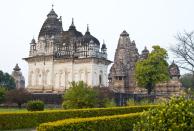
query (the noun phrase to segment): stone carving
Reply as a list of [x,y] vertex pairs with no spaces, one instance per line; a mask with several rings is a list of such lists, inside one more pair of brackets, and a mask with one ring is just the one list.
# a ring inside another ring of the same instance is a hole
[[114,62],[110,70],[109,79],[109,85],[113,90],[121,92],[128,92],[133,91],[134,86],[135,88],[134,74],[134,70],[135,64],[139,57],[139,54],[135,44],[135,41],[131,41],[129,37],[129,34],[124,30],[120,35],[117,48],[115,54]]

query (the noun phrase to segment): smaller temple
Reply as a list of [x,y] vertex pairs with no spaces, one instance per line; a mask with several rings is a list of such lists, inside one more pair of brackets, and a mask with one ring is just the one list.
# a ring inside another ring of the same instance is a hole
[[18,65],[17,63],[16,65],[13,69],[12,76],[14,78],[16,85],[16,89],[25,88],[25,80],[23,75],[22,74],[21,69]]
[[181,92],[182,90],[182,85],[179,79],[180,77],[180,71],[178,65],[176,65],[174,61],[173,61],[169,67],[169,74],[171,79],[167,82],[158,84],[156,86],[156,92],[158,96],[168,97],[174,95],[181,95],[179,94],[183,92]]

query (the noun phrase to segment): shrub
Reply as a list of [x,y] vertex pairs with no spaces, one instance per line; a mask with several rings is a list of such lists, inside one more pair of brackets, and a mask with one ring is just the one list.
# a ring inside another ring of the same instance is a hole
[[64,97],[64,101],[62,105],[64,109],[73,109],[88,108],[92,108],[97,106],[98,101],[97,97],[97,93],[94,89],[90,87],[85,83],[82,81],[78,81],[80,82],[72,82],[70,88],[65,92]]
[[116,107],[117,106],[114,100],[115,99],[106,99],[104,105],[106,107]]
[[149,130],[158,131],[156,130],[164,131],[168,130],[179,131],[187,131],[194,130],[194,104],[193,100],[187,99],[183,97],[177,97],[179,98],[174,97],[170,99],[170,101],[165,104],[162,105],[160,109],[152,109],[147,112],[144,112],[140,122],[138,122],[135,126],[134,130],[140,131],[138,130],[151,131]]
[[142,105],[140,106],[147,105],[154,105],[161,104],[165,102],[165,100],[160,98],[161,99],[155,99],[154,101],[150,101],[150,99],[146,98],[142,99],[138,101],[136,101],[133,99],[129,99],[127,102],[127,106],[136,106],[140,105],[138,106]]
[[132,107],[120,107],[104,108],[100,108],[84,109],[58,110],[46,111],[28,112],[8,113],[0,113],[0,130],[10,129],[29,128],[35,127],[42,123],[70,118],[92,117],[101,116],[115,115],[133,113],[138,112],[142,112],[143,110],[147,110],[150,108],[155,108],[158,106],[134,106]]
[[67,119],[53,122],[45,123],[41,124],[37,129],[37,131],[59,131],[63,130],[70,131],[76,131],[80,130],[87,131],[116,131],[129,130],[133,130],[133,124],[140,120],[139,119],[141,113],[132,113],[130,114],[119,115],[111,116],[105,116],[99,117],[85,118]]
[[27,106],[27,110],[30,111],[43,111],[44,109],[44,102],[39,100],[31,100],[33,101],[28,101]]
[[5,87],[0,86],[0,104],[3,103],[3,102],[5,99],[6,90]]

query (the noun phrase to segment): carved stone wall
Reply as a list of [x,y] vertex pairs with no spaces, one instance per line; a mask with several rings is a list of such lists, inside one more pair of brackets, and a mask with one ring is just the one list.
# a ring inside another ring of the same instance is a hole
[[114,90],[116,90],[120,92],[128,92],[133,91],[134,85],[135,87],[134,74],[134,70],[135,64],[139,57],[138,51],[135,44],[135,41],[131,41],[129,37],[129,34],[125,31],[123,31],[120,35],[117,48],[115,54],[114,62],[110,70],[109,79],[109,86]]

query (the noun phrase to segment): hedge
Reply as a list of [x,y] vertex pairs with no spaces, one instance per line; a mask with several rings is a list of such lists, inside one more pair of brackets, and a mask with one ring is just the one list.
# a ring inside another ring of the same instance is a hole
[[136,122],[140,120],[141,114],[142,113],[133,113],[129,114],[120,115],[108,116],[95,117],[87,118],[80,118],[68,119],[52,122],[40,124],[38,128],[37,127],[37,131],[80,131],[78,130],[85,131],[127,131],[125,130],[129,131],[133,130],[133,126]]
[[29,128],[36,127],[40,124],[42,123],[56,121],[56,120],[60,120],[68,118],[82,117],[89,117],[104,116],[113,115],[126,114],[138,112],[142,112],[143,110],[147,110],[150,108],[154,108],[158,106],[148,105],[146,106],[141,106],[123,107],[103,108],[94,108],[86,109],[58,110],[42,111],[32,112],[28,112],[4,113],[0,113],[0,130],[5,129],[16,129]]

